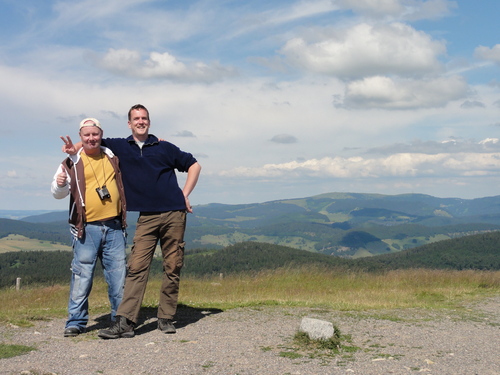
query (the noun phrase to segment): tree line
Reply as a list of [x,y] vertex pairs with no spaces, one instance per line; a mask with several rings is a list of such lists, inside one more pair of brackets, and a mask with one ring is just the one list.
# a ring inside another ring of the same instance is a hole
[[[486,270],[500,270],[500,252],[497,247],[500,242],[500,232],[491,232],[442,241],[399,252],[357,259],[351,259],[310,252],[273,244],[254,242],[243,242],[220,249],[195,249],[186,252],[183,274],[198,277],[209,275],[246,273],[287,267],[292,268],[307,265],[319,265],[347,271],[383,272],[387,270],[417,268],[467,270],[465,269]],[[30,284],[49,284],[68,283],[71,275],[70,267],[73,253],[65,251],[20,251],[0,254],[0,288],[14,286],[17,277],[21,277],[23,285]],[[154,258],[151,268],[151,277],[163,273],[161,258]],[[102,270],[99,262],[96,271],[96,277],[102,277]]]

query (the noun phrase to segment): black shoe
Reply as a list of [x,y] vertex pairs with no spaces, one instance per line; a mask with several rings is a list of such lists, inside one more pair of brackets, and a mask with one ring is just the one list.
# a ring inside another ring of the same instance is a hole
[[134,327],[134,323],[122,316],[116,316],[115,322],[107,329],[100,330],[98,333],[98,337],[105,339],[130,338],[135,337]]
[[175,333],[176,333],[176,329],[174,325],[173,326],[173,321],[170,319],[159,318],[158,321],[158,328],[161,332],[170,334]]
[[73,337],[77,336],[82,333],[82,332],[83,331],[76,327],[69,327],[64,330],[64,337]]

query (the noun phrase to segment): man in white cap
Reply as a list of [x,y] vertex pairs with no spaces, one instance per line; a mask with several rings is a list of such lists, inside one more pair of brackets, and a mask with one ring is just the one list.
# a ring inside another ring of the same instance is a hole
[[71,266],[72,274],[68,307],[68,317],[64,332],[64,337],[74,337],[85,331],[88,320],[88,300],[92,286],[94,271],[99,257],[108,287],[108,295],[111,306],[111,320],[114,321],[117,309],[122,299],[126,268],[126,256],[125,252],[126,240],[126,205],[124,189],[118,159],[109,149],[101,146],[103,131],[98,120],[94,118],[87,118],[81,121],[79,134],[83,146],[77,153],[66,158],[59,167],[52,181],[51,190],[54,197],[59,200],[70,194],[69,220],[70,230],[73,235],[73,258]]

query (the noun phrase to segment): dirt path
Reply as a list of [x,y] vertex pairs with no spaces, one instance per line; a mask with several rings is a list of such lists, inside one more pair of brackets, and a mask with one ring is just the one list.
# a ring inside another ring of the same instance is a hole
[[[102,340],[97,337],[97,329],[107,326],[106,317],[96,317],[87,333],[76,338],[64,338],[62,334],[64,323],[63,319],[37,323],[33,328],[18,328],[11,326],[0,326],[0,343],[34,345],[38,349],[22,356],[0,360],[0,374],[74,374],[130,375],[135,374],[317,374],[415,374],[420,373],[438,375],[496,375],[500,374],[500,296],[459,311],[435,312],[412,310],[399,310],[368,312],[363,314],[314,309],[278,307],[244,308],[225,311],[204,311],[188,308],[180,308],[177,326],[179,331],[173,335],[164,335],[156,329],[155,311],[143,310],[144,323],[138,328],[137,334],[133,339]],[[349,345],[359,348],[354,352],[343,352],[335,356],[323,356],[318,353],[302,353],[293,348],[292,338],[298,329],[301,319],[306,316],[331,321],[345,334],[352,336]]]

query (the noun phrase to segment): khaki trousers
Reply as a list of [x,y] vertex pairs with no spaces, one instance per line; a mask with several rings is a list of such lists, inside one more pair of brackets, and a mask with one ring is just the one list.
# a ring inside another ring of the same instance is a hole
[[138,220],[131,253],[128,262],[128,270],[126,278],[123,299],[115,315],[124,316],[136,324],[146,288],[152,259],[159,239],[163,258],[163,277],[159,300],[159,305],[157,314],[158,318],[173,319],[176,312],[179,290],[180,274],[184,258],[184,235],[186,224],[186,211],[171,211],[160,213],[141,213]]

